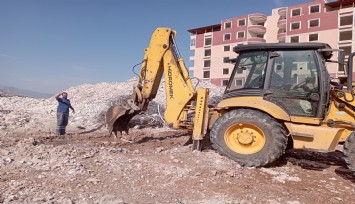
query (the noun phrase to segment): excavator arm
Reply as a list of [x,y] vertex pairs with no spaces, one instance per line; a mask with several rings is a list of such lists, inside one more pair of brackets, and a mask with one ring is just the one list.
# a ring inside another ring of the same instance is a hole
[[[164,114],[165,122],[174,129],[185,128],[193,130],[193,139],[197,141],[201,140],[207,129],[208,117],[208,109],[207,105],[208,89],[202,88],[196,91],[189,76],[188,71],[182,58],[181,58],[175,43],[176,32],[169,28],[157,28],[152,35],[149,47],[145,49],[144,57],[139,75],[138,83],[133,90],[132,98],[119,105],[110,107],[106,114],[106,118],[110,135],[113,131],[117,136],[117,131],[124,131],[128,133],[128,126],[129,120],[140,112],[146,110],[150,101],[155,98],[163,75],[165,79],[166,105],[166,109]],[[188,114],[195,114],[192,120],[188,118]]]

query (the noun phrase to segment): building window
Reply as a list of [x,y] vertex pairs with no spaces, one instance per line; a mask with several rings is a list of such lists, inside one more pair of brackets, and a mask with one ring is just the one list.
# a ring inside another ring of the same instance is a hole
[[352,40],[352,32],[351,30],[349,31],[343,31],[339,33],[339,40],[342,41],[348,40]]
[[[196,56],[196,54],[194,53],[196,53],[194,49],[190,51],[190,56]],[[190,60],[193,61],[195,60]]]
[[343,47],[339,47],[339,49],[343,49],[344,51],[345,56],[349,56],[351,53],[351,46],[345,46]]
[[203,71],[203,78],[210,78],[210,71]]
[[243,74],[243,70],[244,71],[242,68],[238,68],[236,72],[238,74]]
[[319,20],[320,19],[314,19],[309,21],[309,25],[310,29],[312,27],[319,27],[319,23],[320,25]]
[[231,34],[224,34],[224,41],[229,40],[231,40]]
[[231,28],[231,24],[232,26],[231,22],[225,22],[224,25],[225,30],[226,29]]
[[224,68],[223,71],[223,75],[228,75],[229,73],[229,68]]
[[291,10],[291,14],[292,18],[294,16],[300,16],[301,14],[301,9],[299,8],[295,9],[293,9]]
[[231,46],[228,45],[224,46],[224,51],[230,51],[230,47]]
[[290,38],[290,42],[293,43],[298,43],[299,41],[299,36],[293,36]]
[[227,86],[228,84],[228,80],[222,80],[222,86]]
[[353,24],[353,16],[351,15],[349,16],[344,16],[340,17],[340,26],[354,25]]
[[235,85],[238,86],[243,86],[243,79],[236,79],[235,81]]
[[204,56],[206,57],[211,56],[211,49],[206,49],[204,52]]
[[204,67],[210,67],[211,63],[211,61],[209,60],[204,60]]
[[309,41],[318,41],[318,33],[314,34],[310,34],[309,37]]
[[238,39],[246,37],[245,36],[245,32],[243,31],[239,31],[241,32],[237,32],[237,37]]
[[296,30],[300,29],[300,24],[302,23],[298,22],[293,22],[295,23],[291,23],[291,30]]
[[320,5],[314,5],[309,7],[309,11],[310,15],[312,13],[319,13],[320,11]]
[[190,46],[196,46],[196,39],[191,39],[190,42]]
[[205,38],[204,44],[205,42],[205,44],[203,45],[208,46],[212,45],[212,38],[208,37],[210,38]]
[[223,57],[223,63],[229,63],[229,59],[231,58],[227,57]]
[[246,24],[246,20],[245,19],[241,19],[239,20],[238,21],[238,27],[245,26]]

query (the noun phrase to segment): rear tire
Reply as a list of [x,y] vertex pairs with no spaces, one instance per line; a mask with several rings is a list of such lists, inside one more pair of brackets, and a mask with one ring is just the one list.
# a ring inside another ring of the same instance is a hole
[[346,162],[348,167],[353,173],[355,176],[355,134],[353,131],[350,136],[349,136],[345,142],[344,147],[344,153],[345,157],[344,158]]
[[287,138],[285,128],[273,118],[266,114],[256,110],[248,109],[235,109],[221,116],[213,125],[210,134],[210,138],[214,149],[221,154],[226,156],[236,161],[243,166],[263,166],[272,163],[284,153],[287,145]]

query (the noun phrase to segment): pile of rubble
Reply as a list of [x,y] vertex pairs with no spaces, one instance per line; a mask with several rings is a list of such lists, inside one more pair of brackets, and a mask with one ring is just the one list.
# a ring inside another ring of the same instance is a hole
[[[133,78],[125,82],[115,83],[108,83],[104,82],[95,84],[85,84],[70,88],[66,91],[69,95],[68,97],[76,111],[75,114],[70,113],[70,119],[68,128],[68,132],[73,132],[77,133],[87,131],[106,130],[105,126],[105,113],[109,107],[131,97],[131,91],[137,82],[137,78]],[[14,96],[12,97],[0,97],[0,129],[2,134],[6,134],[16,132],[25,132],[29,133],[38,131],[50,133],[54,131],[56,124],[56,109],[57,103],[54,98],[42,99],[38,99]],[[135,117],[131,122],[136,126],[140,124],[145,126],[149,125],[152,127],[162,127],[164,124],[162,119],[166,103],[165,100],[165,94],[164,81],[162,81],[155,99],[151,102],[147,111],[140,114]],[[224,88],[215,86],[207,82],[203,82],[196,85],[199,87],[205,87],[210,88],[210,97],[213,103],[222,94]]]

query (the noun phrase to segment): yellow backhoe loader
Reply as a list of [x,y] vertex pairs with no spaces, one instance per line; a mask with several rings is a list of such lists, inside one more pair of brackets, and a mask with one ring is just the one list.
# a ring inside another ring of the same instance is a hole
[[[344,51],[332,49],[325,43],[267,43],[261,44],[239,45],[234,48],[237,57],[233,62],[235,66],[223,96],[219,103],[215,107],[208,105],[208,89],[204,88],[195,89],[183,60],[180,56],[174,40],[176,32],[169,28],[157,28],[151,38],[150,45],[145,51],[137,85],[133,90],[132,98],[122,104],[111,107],[106,114],[106,118],[110,134],[124,131],[128,132],[128,124],[131,118],[140,112],[146,110],[149,102],[155,98],[161,79],[165,76],[166,106],[164,117],[168,125],[175,129],[188,129],[192,131],[193,149],[201,149],[201,141],[208,132],[214,149],[220,153],[232,159],[245,166],[261,166],[269,164],[279,158],[284,152],[289,142],[294,149],[304,149],[325,152],[334,151],[339,143],[344,143],[344,156],[349,168],[355,172],[355,136],[353,132],[355,128],[355,105],[352,78],[354,52],[348,58],[348,63],[344,66],[345,72],[344,78],[331,79],[326,68],[326,63],[334,63],[338,66],[343,66],[345,62]],[[242,86],[237,82],[241,76],[245,76],[245,80]],[[337,56],[337,60],[331,60],[333,53]]]

